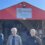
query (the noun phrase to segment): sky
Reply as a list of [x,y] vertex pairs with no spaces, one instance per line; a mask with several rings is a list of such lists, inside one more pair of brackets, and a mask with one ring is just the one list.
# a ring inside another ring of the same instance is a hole
[[17,4],[24,1],[25,2],[26,2],[39,8],[43,10],[45,10],[45,0],[0,0],[0,10],[2,10],[9,7]]

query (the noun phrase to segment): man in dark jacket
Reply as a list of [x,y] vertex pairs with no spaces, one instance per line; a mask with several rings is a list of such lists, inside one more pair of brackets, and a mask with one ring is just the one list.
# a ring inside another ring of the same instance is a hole
[[29,43],[31,45],[42,45],[42,41],[41,38],[40,38],[36,35],[37,31],[35,29],[31,29],[30,32]]

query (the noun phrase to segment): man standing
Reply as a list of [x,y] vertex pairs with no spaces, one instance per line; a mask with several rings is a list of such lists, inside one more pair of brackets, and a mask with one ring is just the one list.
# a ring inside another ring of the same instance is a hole
[[18,35],[17,34],[17,28],[13,27],[15,28],[11,28],[12,35],[9,36],[7,43],[7,45],[22,45],[22,41],[20,36]]
[[38,32],[34,29],[31,29],[30,32],[30,45],[42,45],[42,41],[41,38],[36,35],[37,33]]

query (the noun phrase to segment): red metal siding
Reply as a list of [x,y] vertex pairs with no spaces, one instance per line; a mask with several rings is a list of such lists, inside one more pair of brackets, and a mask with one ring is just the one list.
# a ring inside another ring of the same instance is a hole
[[[21,2],[23,3],[20,3],[16,5],[10,7],[0,11],[0,19],[11,19],[16,20],[17,19],[16,16],[16,8],[22,8],[22,7],[25,3],[27,9],[28,8],[32,8],[32,18],[29,20],[45,20],[45,11],[38,8],[29,4],[25,2]],[[23,4],[23,5],[20,4],[24,3]]]

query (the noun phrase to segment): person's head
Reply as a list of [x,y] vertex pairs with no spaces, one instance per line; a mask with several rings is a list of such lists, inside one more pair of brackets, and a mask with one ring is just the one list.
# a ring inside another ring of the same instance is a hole
[[36,36],[37,31],[35,29],[31,29],[30,32],[30,33],[32,37],[35,36]]
[[17,28],[13,27],[15,28],[11,28],[12,35],[14,35],[14,37],[17,33]]

